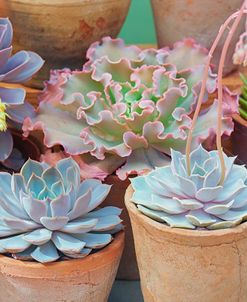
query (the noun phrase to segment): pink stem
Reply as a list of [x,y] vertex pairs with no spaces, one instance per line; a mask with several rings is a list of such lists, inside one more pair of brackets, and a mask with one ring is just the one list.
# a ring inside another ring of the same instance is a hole
[[[239,11],[230,16],[221,27],[217,36],[209,52],[205,66],[203,75],[201,88],[196,108],[194,114],[190,130],[189,130],[186,147],[186,160],[187,172],[189,176],[191,173],[190,155],[191,151],[191,147],[193,136],[193,131],[195,127],[195,125],[199,115],[202,103],[205,92],[209,69],[213,54],[224,32],[232,20],[238,17],[239,13]],[[244,10],[244,13],[247,13],[247,10]],[[245,6],[245,4],[242,5]]]
[[228,49],[231,41],[244,13],[244,9],[246,5],[246,1],[245,0],[241,8],[237,17],[234,21],[231,29],[229,32],[223,47],[220,59],[218,70],[218,111],[217,122],[216,143],[218,152],[221,165],[221,176],[220,180],[219,185],[222,185],[224,181],[225,177],[226,170],[223,151],[222,148],[221,136],[222,130],[222,114],[223,92],[223,83],[222,85],[223,77],[223,73],[224,65]]

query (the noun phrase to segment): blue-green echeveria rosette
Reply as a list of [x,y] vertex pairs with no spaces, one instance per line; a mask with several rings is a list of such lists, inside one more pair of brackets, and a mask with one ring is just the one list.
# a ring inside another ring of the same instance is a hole
[[122,229],[120,216],[121,210],[115,207],[99,207],[109,192],[111,186],[102,184],[100,180],[88,179],[81,182],[80,177],[80,169],[76,162],[70,158],[59,160],[55,168],[32,160],[27,161],[19,174],[0,173],[0,253],[12,255],[15,259],[26,260],[35,260],[42,263],[52,262],[63,258],[82,258],[93,252],[106,246],[111,242],[115,233]]
[[[135,46],[125,46],[122,40],[116,39],[104,38],[102,43],[94,43],[88,51],[88,61],[84,66],[82,71],[75,71],[65,70],[53,71],[40,98],[40,103],[36,117],[26,118],[23,129],[26,135],[33,130],[41,129],[45,136],[44,142],[49,147],[59,144],[63,146],[65,153],[75,156],[80,155],[83,161],[85,153],[95,158],[94,163],[105,162],[105,166],[100,167],[105,171],[105,175],[116,172],[120,179],[124,179],[130,174],[140,173],[169,163],[170,148],[183,152],[186,142],[187,135],[191,124],[191,114],[194,109],[199,94],[207,51],[190,39],[176,43],[172,49],[167,48],[142,50]],[[193,138],[193,147],[206,140],[214,139],[217,101],[200,114]],[[237,111],[237,96],[230,94],[228,90],[224,88],[223,123],[223,133],[229,135],[233,128],[231,114]],[[216,90],[216,76],[209,70],[207,85],[204,101],[208,101],[208,95]]]
[[235,157],[230,157],[224,156],[226,167],[226,176],[223,184],[219,185],[221,174],[221,168],[217,150],[208,152],[200,145],[191,153],[190,157],[192,168],[190,177],[187,173],[185,159],[185,155],[177,151],[172,150],[171,153],[172,158],[171,165],[157,169],[144,176],[139,176],[131,180],[132,186],[134,190],[132,201],[136,204],[138,209],[144,214],[155,220],[176,228],[197,229],[208,229],[212,230],[217,229],[231,228],[247,220],[247,172],[246,167],[234,164]]
[[[40,56],[33,52],[29,51],[20,51],[12,55],[12,47],[13,29],[11,23],[8,18],[0,18],[0,82],[15,83],[23,83],[29,80],[42,66],[44,62]],[[8,128],[12,127],[20,129],[24,120],[27,116],[34,117],[34,108],[29,103],[25,102],[25,90],[20,88],[8,88],[0,87],[0,162],[5,161],[11,154],[13,147],[13,141],[12,136]]]

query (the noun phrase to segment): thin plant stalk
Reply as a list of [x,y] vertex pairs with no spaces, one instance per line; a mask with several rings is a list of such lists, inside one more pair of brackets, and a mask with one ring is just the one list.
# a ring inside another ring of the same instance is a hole
[[[247,12],[246,8],[245,10],[246,2],[245,0],[240,11],[237,12],[228,17],[228,18],[225,22],[221,27],[217,36],[209,52],[207,60],[205,64],[205,65],[201,87],[201,88],[197,104],[192,121],[191,127],[189,131],[187,140],[186,149],[186,160],[187,172],[189,176],[191,173],[191,166],[190,159],[191,147],[193,135],[193,131],[195,127],[196,122],[198,118],[202,104],[203,98],[205,93],[208,74],[209,69],[213,54],[223,34],[228,27],[231,21],[234,19],[238,18],[240,14],[241,11],[242,13],[239,19],[241,19],[243,13],[247,13]],[[220,138],[221,136],[221,131],[216,133],[220,133]],[[222,149],[218,152],[222,153]],[[224,170],[223,172],[223,176],[225,174]],[[221,115],[220,117],[220,122],[221,120]],[[222,106],[221,109],[222,111]]]
[[237,17],[234,21],[231,30],[230,30],[223,46],[222,53],[220,59],[218,70],[218,111],[217,122],[216,143],[219,157],[221,165],[221,177],[218,185],[222,185],[224,181],[225,177],[226,170],[225,165],[224,156],[222,148],[221,136],[222,128],[222,114],[223,92],[223,86],[222,82],[223,78],[223,74],[224,64],[229,46],[234,34],[235,33],[238,26],[244,13],[244,9],[246,5],[247,1],[247,0],[245,0],[241,8]]

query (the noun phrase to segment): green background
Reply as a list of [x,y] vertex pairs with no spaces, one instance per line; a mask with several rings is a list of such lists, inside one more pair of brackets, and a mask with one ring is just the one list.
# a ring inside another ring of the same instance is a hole
[[128,15],[120,33],[119,36],[125,40],[129,44],[135,43],[136,44],[152,44],[156,43],[156,38],[152,10],[150,0],[132,0],[129,11]]

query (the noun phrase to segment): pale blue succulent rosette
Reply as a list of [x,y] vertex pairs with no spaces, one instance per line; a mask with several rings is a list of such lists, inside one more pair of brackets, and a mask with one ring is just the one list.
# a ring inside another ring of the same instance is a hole
[[21,260],[35,260],[42,263],[52,262],[61,259],[82,258],[108,245],[113,239],[113,235],[122,229],[121,220],[119,216],[122,211],[118,208],[109,206],[103,208],[99,207],[110,191],[111,186],[102,183],[94,179],[80,180],[80,168],[74,160],[67,158],[60,161],[53,167],[31,160],[27,161],[19,174],[0,173],[0,253],[9,255]]
[[[12,55],[13,46],[12,48],[13,31],[12,24],[8,18],[0,18],[0,82],[21,84],[26,82],[43,66],[44,62],[40,56],[34,52],[22,50]],[[35,112],[34,108],[29,103],[25,102],[25,90],[21,88],[10,88],[0,87],[0,162],[9,158],[13,149],[13,139],[9,128],[12,127],[20,129],[25,118],[34,116]]]
[[191,176],[188,175],[186,167],[186,156],[178,151],[171,150],[171,165],[164,167],[158,168],[146,175],[131,179],[131,183],[134,190],[132,200],[137,206],[138,210],[147,216],[157,221],[165,224],[173,228],[198,229],[221,229],[234,227],[247,220],[247,172],[245,166],[234,164],[235,157],[229,157],[224,154],[226,169],[225,179],[222,185],[219,185],[221,174],[221,169],[220,162],[217,151],[207,151],[200,145],[190,154],[191,168]]

